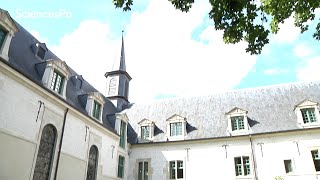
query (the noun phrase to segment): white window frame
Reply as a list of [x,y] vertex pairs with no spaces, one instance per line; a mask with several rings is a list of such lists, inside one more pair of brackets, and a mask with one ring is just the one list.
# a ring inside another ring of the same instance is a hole
[[[139,122],[138,123],[139,130],[138,131],[138,136],[139,140],[153,140],[154,136],[154,132],[155,122],[148,119],[144,119]],[[142,127],[148,127],[149,129],[149,136],[146,136],[144,139],[142,136]]]
[[[66,98],[66,89],[67,83],[71,73],[69,69],[69,68],[65,62],[60,60],[55,60],[51,59],[44,62],[46,62],[46,67],[42,78],[42,82],[44,85],[45,86],[57,94],[63,97],[64,98]],[[51,87],[50,87],[52,82],[54,73],[56,71],[60,73],[60,74],[64,76],[64,81],[62,84],[62,90],[61,94],[51,89]]]
[[[249,178],[253,177],[253,167],[251,155],[249,155],[245,154],[245,155],[234,156],[233,160],[233,164],[234,174],[236,178],[236,179]],[[250,169],[250,173],[246,175],[244,175],[244,168],[243,157],[248,157],[249,159],[250,167],[249,165]],[[241,163],[242,169],[241,167],[242,175],[237,175],[236,168],[235,170],[236,165],[235,162],[235,158],[239,158],[241,159]]]
[[136,162],[136,168],[137,166],[136,173],[136,179],[139,180],[139,163],[142,163],[143,164],[142,173],[142,180],[145,180],[144,175],[143,177],[144,173],[145,167],[144,163],[147,162],[148,164],[147,169],[148,167],[147,175],[149,180],[150,178],[151,180],[151,175],[152,177],[151,172],[152,172],[151,169],[151,159],[138,159]]
[[[226,113],[228,124],[228,132],[233,135],[237,135],[248,134],[249,132],[248,115],[247,117],[248,111],[241,109],[237,107],[235,107],[230,111]],[[243,117],[244,129],[236,130],[232,130],[232,118],[237,117],[239,116],[241,116]]]
[[[297,121],[299,126],[303,128],[314,127],[319,127],[320,125],[320,117],[318,105],[319,105],[318,103],[307,99],[305,99],[305,100],[301,102],[295,106],[294,111],[297,117]],[[304,109],[308,109],[310,108],[314,108],[316,120],[316,122],[312,122],[304,123],[303,119],[302,110]]]
[[116,117],[115,128],[118,134],[119,135],[120,135],[121,127],[121,122],[124,122],[126,124],[125,133],[125,141],[124,139],[125,143],[125,147],[120,147],[120,137],[119,140],[118,145],[120,148],[118,149],[127,150],[128,145],[127,144],[127,137],[128,133],[127,135],[128,124],[129,120],[126,114],[127,113],[116,113],[115,115]]
[[[186,126],[187,123],[186,118],[176,114],[167,119],[167,136],[168,140],[184,140],[186,135],[187,135]],[[175,136],[171,136],[171,127],[170,127],[172,123],[182,123],[182,134],[180,135]]]
[[[102,93],[96,92],[91,92],[93,93],[89,93],[88,96],[87,100],[86,109],[87,113],[93,118],[102,123],[102,118],[103,112],[105,101],[102,95],[100,94]],[[93,116],[94,110],[94,103],[96,102],[101,105],[100,110],[100,114],[98,120],[97,118]]]
[[2,45],[0,47],[0,57],[7,61],[9,60],[9,58],[8,54],[11,41],[18,29],[15,23],[8,12],[0,8],[0,26],[7,32]]
[[[172,160],[168,161],[168,179],[173,180],[183,180],[185,177],[186,172],[184,171],[186,170],[185,165],[185,161],[181,160]],[[178,172],[177,174],[178,168],[178,161],[182,162],[183,168],[183,178],[178,178],[177,176]],[[170,161],[171,163],[172,161],[175,162],[175,178],[172,179],[170,176],[171,176],[170,172],[171,173]]]

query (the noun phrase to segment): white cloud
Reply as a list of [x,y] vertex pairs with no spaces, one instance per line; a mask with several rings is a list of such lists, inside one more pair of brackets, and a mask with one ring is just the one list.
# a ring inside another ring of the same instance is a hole
[[271,68],[273,69],[267,69],[262,72],[266,75],[276,75],[284,73],[287,73],[289,71],[285,69]]
[[298,70],[297,75],[298,80],[305,81],[315,81],[320,80],[320,70],[319,72],[320,66],[320,56],[309,59],[309,60],[306,61],[306,63],[303,67]]
[[300,30],[299,28],[294,26],[294,19],[292,15],[291,17],[286,20],[285,21],[283,24],[279,24],[279,27],[280,29],[277,34],[276,33],[273,37],[276,42],[283,43],[292,43],[298,38],[300,34]]
[[294,54],[299,57],[305,57],[310,55],[311,53],[312,55],[312,49],[309,47],[308,47],[306,43],[301,43],[297,45],[296,45],[294,49]]
[[[203,95],[232,88],[240,82],[254,66],[257,58],[246,53],[245,52],[246,43],[241,43],[234,45],[227,45],[223,43],[222,37],[222,33],[215,31],[212,26],[206,27],[200,36],[201,42],[197,41],[192,38],[192,34],[196,28],[203,25],[204,18],[207,14],[209,5],[203,2],[194,5],[191,11],[188,14],[176,11],[170,2],[161,0],[152,0],[144,12],[140,13],[133,12],[130,23],[126,28],[125,45],[127,70],[133,79],[130,84],[130,98],[131,102],[151,100],[160,95],[163,96],[167,95],[188,96]],[[54,47],[54,52],[64,60],[87,80],[104,93],[105,91],[105,79],[102,75],[112,66],[112,62],[119,59],[120,55],[120,38],[116,40],[112,40],[109,36],[110,34],[108,25],[100,22],[91,20],[82,22],[79,27],[75,31],[61,39],[59,46]]]

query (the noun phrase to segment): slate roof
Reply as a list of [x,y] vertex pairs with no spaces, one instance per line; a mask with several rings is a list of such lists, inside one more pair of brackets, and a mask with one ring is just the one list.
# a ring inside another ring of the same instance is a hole
[[[226,113],[236,107],[247,110],[248,112],[249,123],[252,134],[294,130],[301,129],[297,123],[297,118],[293,108],[302,101],[306,99],[320,103],[320,82],[312,82],[310,83],[300,83],[288,84],[265,87],[238,90],[215,94],[210,96],[170,99],[162,100],[146,104],[135,103],[130,105],[128,109],[125,110],[121,113],[126,113],[129,119],[128,130],[128,141],[133,144],[137,142],[138,123],[145,118],[155,122],[155,135],[154,142],[162,142],[166,141],[166,120],[173,115],[176,114],[186,118],[187,122],[187,135],[185,139],[197,139],[210,138],[229,137],[230,135],[227,130],[227,122]],[[44,61],[35,56],[32,47],[37,43],[41,43],[22,27],[17,22],[16,25],[19,30],[12,39],[9,51],[9,65],[39,85],[84,114],[88,116],[85,107],[87,94],[98,91],[86,81],[70,67],[71,75],[67,84],[66,101],[47,88],[41,82],[44,66],[40,66]],[[114,114],[118,112],[109,99],[103,96],[105,103],[102,118],[104,127],[116,133],[114,129],[115,123],[115,118]],[[48,49],[46,54],[44,60],[55,59],[60,59]],[[121,53],[123,61],[124,59],[123,46]]]
[[302,129],[298,126],[297,117],[294,111],[295,106],[305,99],[308,99],[316,102],[320,102],[320,82],[311,82],[309,83],[298,83],[278,85],[273,86],[248,89],[236,90],[222,93],[218,93],[210,96],[170,99],[162,100],[147,104],[134,104],[131,108],[124,111],[129,118],[130,126],[128,134],[129,142],[134,143],[141,143],[137,140],[138,122],[145,118],[155,122],[155,137],[153,142],[161,142],[166,141],[166,120],[173,115],[176,114],[186,118],[187,122],[187,135],[185,139],[200,139],[226,137],[231,136],[227,129],[227,118],[226,113],[236,107],[247,110],[248,112],[248,122],[250,126],[252,134],[293,130]]
[[[55,60],[59,59],[55,54],[48,49],[43,60],[35,56],[34,49],[36,43],[41,43],[20,25],[16,21],[15,23],[19,30],[12,39],[9,50],[9,65],[45,89],[47,89],[42,83],[42,77],[46,63],[46,61],[51,59]],[[86,97],[88,93],[95,92],[99,92],[91,85],[80,75],[76,73],[73,69],[69,67],[71,74],[69,79],[67,83],[66,92],[66,99],[62,99],[61,97],[50,90],[47,90],[51,93],[75,108],[84,114],[89,116],[85,109],[86,101],[87,99],[82,97]],[[106,128],[115,133],[114,126],[114,114],[117,113],[117,109],[114,106],[110,100],[103,96],[105,102],[102,117],[103,124],[102,125]],[[100,125],[102,123],[96,122]],[[94,119],[91,120],[95,121]]]

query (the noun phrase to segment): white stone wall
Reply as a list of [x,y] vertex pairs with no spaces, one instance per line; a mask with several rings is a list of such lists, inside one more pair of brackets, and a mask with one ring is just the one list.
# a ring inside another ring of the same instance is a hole
[[[163,180],[168,179],[168,162],[171,160],[184,160],[184,179],[195,180],[199,179],[203,180],[216,179],[226,180],[237,179],[254,179],[253,159],[249,136],[238,138],[229,138],[201,141],[197,141],[165,143],[161,143],[146,145],[133,145],[130,154],[130,160],[128,176],[136,180],[138,171],[137,166],[137,160],[151,158],[151,170],[149,170],[150,179],[155,180]],[[298,132],[289,132],[281,134],[264,135],[252,137],[253,150],[255,155],[257,176],[259,180],[273,180],[277,176],[281,176],[284,180],[313,179],[317,178],[310,150],[314,148],[320,148],[320,130],[307,130]],[[237,178],[235,174],[234,158],[239,156],[250,156],[251,168],[251,176],[241,178]],[[294,168],[294,172],[289,174],[285,174],[284,160],[292,159]],[[300,155],[299,155],[297,147],[294,141],[298,142]],[[223,145],[229,145],[226,147],[227,153],[227,158],[225,149]],[[262,154],[259,143],[262,143]],[[189,149],[187,156],[187,147]]]
[[[61,153],[64,155],[60,159],[61,167],[65,167],[70,164],[70,165],[82,164],[87,163],[89,149],[93,144],[97,146],[99,151],[99,167],[97,175],[99,179],[117,179],[117,170],[118,158],[117,156],[119,151],[128,159],[127,154],[127,150],[119,150],[118,146],[119,142],[119,136],[111,132],[95,122],[94,120],[83,115],[54,96],[44,90],[6,65],[0,62],[0,107],[1,111],[0,116],[0,135],[5,132],[6,136],[0,137],[13,137],[10,139],[19,139],[19,141],[13,141],[16,143],[15,147],[19,148],[19,142],[30,143],[30,146],[35,148],[34,152],[25,155],[27,160],[15,159],[16,155],[8,156],[0,153],[0,161],[19,163],[19,161],[24,162],[25,167],[21,167],[25,173],[23,177],[15,175],[16,169],[9,169],[4,172],[0,171],[0,176],[10,180],[23,179],[32,179],[35,162],[42,129],[47,124],[52,124],[56,127],[58,136],[57,137],[53,164],[52,168],[51,179],[53,179],[55,166],[57,159],[59,144],[62,132],[63,119],[66,109],[69,108],[66,121]],[[86,173],[86,168],[82,165],[79,173],[84,175],[83,179],[85,179]],[[58,177],[64,177],[61,173],[68,172],[64,170],[58,170]],[[4,148],[3,152],[11,152],[4,146],[0,146]],[[0,169],[4,169],[5,164],[0,163]],[[40,101],[44,103],[39,112]],[[11,140],[5,143],[14,143]],[[26,147],[24,143],[21,147]],[[72,176],[72,174],[68,174],[68,177]],[[69,163],[67,159],[71,159]],[[11,148],[11,146],[6,147]]]

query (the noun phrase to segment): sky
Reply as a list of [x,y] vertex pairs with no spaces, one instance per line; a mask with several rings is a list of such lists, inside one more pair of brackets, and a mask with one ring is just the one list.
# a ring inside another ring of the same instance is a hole
[[[120,59],[122,29],[124,33],[124,41],[127,71],[133,79],[130,83],[129,102],[143,102],[176,97],[202,96],[230,90],[304,81],[315,81],[320,80],[320,42],[313,39],[312,35],[315,29],[316,22],[309,22],[310,30],[302,34],[293,24],[293,18],[289,18],[285,23],[280,25],[280,30],[278,34],[270,36],[270,43],[264,47],[261,55],[253,56],[245,52],[246,42],[235,44],[224,44],[221,31],[216,31],[213,26],[213,21],[207,16],[211,5],[205,0],[200,0],[196,2],[189,13],[183,13],[177,10],[166,0],[143,0],[135,1],[131,11],[125,12],[114,7],[111,0],[80,0],[76,1],[52,0],[30,0],[26,1],[12,0],[0,0],[1,8],[7,10],[13,18],[40,41],[46,43],[47,47],[79,74],[80,74],[104,95],[106,90],[106,83],[105,72],[112,70],[113,64]],[[38,12],[51,13],[50,18],[46,15],[33,15]],[[320,16],[320,10],[317,9],[317,20]]]

